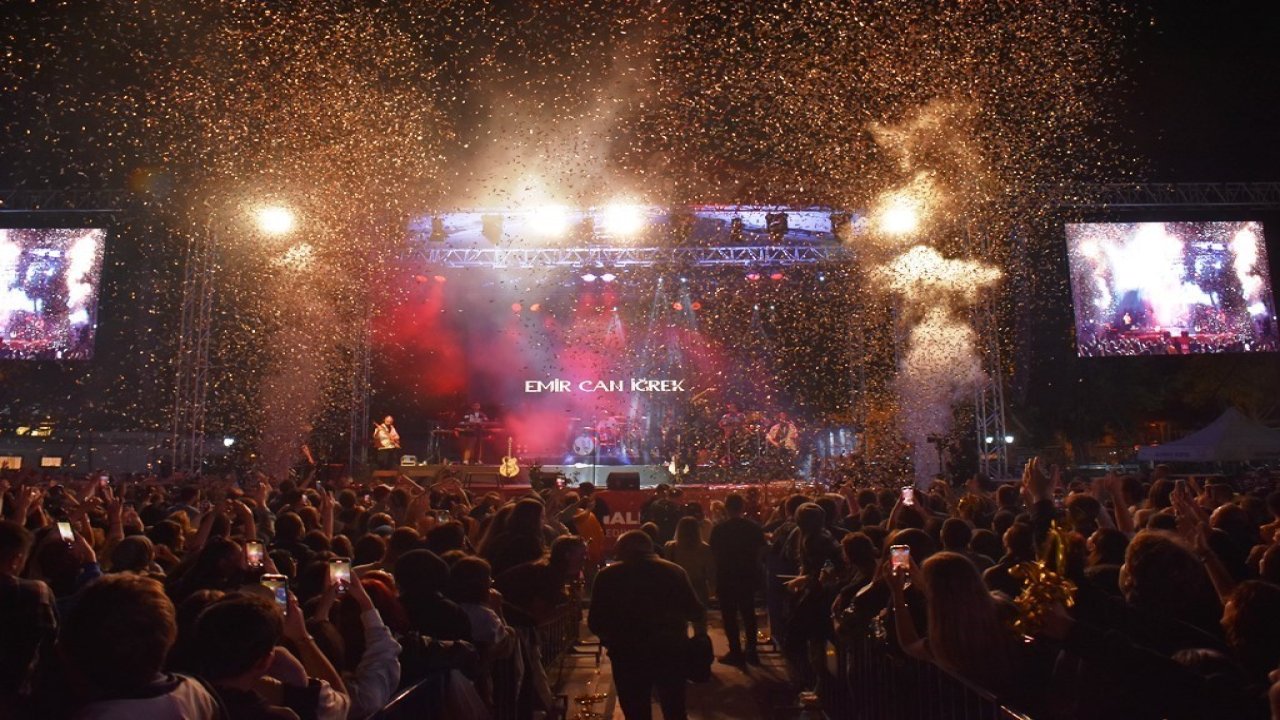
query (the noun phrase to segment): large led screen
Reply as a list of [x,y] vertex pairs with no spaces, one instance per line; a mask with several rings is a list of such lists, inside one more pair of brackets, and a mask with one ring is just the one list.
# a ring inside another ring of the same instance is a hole
[[98,228],[0,228],[0,359],[33,360],[86,360],[92,356],[96,326],[101,268],[106,230]]
[[1262,224],[1256,221],[1196,222],[1072,223],[1065,226],[1074,303],[1077,349],[1081,357],[1192,354],[1276,351],[1277,347],[1276,316]]

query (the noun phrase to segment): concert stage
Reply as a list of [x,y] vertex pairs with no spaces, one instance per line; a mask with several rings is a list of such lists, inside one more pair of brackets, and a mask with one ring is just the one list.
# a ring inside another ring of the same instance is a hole
[[752,484],[758,480],[758,474],[748,468],[733,469],[708,466],[693,468],[677,480],[665,465],[600,465],[579,463],[568,465],[521,466],[518,476],[506,479],[499,474],[499,465],[429,464],[402,466],[394,470],[374,471],[372,477],[390,479],[402,474],[414,479],[424,479],[430,482],[443,477],[445,473],[460,479],[465,487],[474,490],[525,488],[531,487],[530,472],[535,471],[551,483],[557,475],[565,478],[567,487],[573,487],[583,482],[590,482],[601,489],[624,490],[648,489],[664,483],[673,485]]

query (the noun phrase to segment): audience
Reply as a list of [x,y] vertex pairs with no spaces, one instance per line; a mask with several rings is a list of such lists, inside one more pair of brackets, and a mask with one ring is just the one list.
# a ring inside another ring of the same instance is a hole
[[[549,627],[577,628],[583,603],[591,602],[588,623],[609,651],[625,715],[645,718],[654,688],[668,718],[683,717],[687,645],[706,633],[706,610],[719,605],[730,652],[720,659],[738,673],[759,662],[757,605],[763,599],[794,690],[816,690],[829,707],[841,686],[828,670],[831,647],[875,647],[875,653],[849,653],[850,662],[929,663],[1034,718],[1271,717],[1280,696],[1280,493],[1265,472],[1205,483],[1175,478],[1163,466],[1148,476],[1081,478],[1044,470],[1033,460],[1020,483],[933,483],[904,505],[897,483],[846,470],[832,489],[694,493],[664,486],[645,493],[641,526],[613,542],[609,505],[627,507],[622,498],[590,486],[474,496],[449,477],[423,486],[403,477],[363,484],[344,478],[323,490],[310,478],[173,481],[134,477],[102,485],[93,480],[6,472],[0,482],[0,717],[70,718],[367,718],[423,677],[441,677],[450,689],[449,717],[531,717],[562,712],[543,666]],[[1017,603],[1038,560],[1073,584],[1074,604],[1040,608],[1032,623]],[[896,544],[908,547],[905,567],[890,563]],[[349,579],[331,568],[340,557],[351,567]]]

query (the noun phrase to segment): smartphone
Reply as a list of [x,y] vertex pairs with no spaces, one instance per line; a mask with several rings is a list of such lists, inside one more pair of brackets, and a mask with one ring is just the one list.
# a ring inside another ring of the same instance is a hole
[[286,576],[279,574],[264,574],[260,580],[261,584],[271,590],[275,601],[282,614],[287,611],[288,603],[288,584]]
[[66,543],[70,543],[74,542],[74,534],[70,522],[58,522],[57,527],[60,538]]
[[890,547],[891,570],[906,569],[910,564],[910,547],[906,545],[894,545]]
[[901,502],[905,505],[914,505],[915,501],[915,489],[911,486],[906,486],[901,488]]
[[261,569],[263,566],[265,549],[263,543],[256,541],[249,541],[245,543],[246,562],[247,566],[252,569]]
[[330,581],[337,586],[337,591],[340,595],[346,592],[351,582],[351,571],[350,558],[336,558],[329,562]]

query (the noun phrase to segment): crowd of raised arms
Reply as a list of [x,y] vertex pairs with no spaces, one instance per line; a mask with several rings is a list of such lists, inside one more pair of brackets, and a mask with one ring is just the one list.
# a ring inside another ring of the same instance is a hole
[[[847,680],[829,675],[828,646],[871,642],[938,667],[1034,718],[1280,718],[1280,493],[1266,472],[1227,478],[1173,479],[1163,467],[1141,476],[1070,477],[1030,462],[1020,483],[935,484],[912,491],[854,480],[828,491],[742,492],[703,505],[684,501],[677,487],[646,491],[641,530],[625,534],[606,554],[607,490],[550,488],[509,496],[471,493],[453,478],[419,483],[403,476],[368,482],[254,478],[76,477],[7,472],[0,481],[0,717],[81,718],[367,718],[424,677],[446,677],[440,717],[541,717],[555,706],[534,630],[557,618],[583,621],[601,637],[620,673],[637,671],[636,660],[662,665],[636,629],[670,619],[695,638],[706,633],[705,607],[720,607],[731,651],[720,662],[744,668],[759,661],[755,607],[762,602],[794,687],[831,699]],[[1023,591],[1037,559],[1072,585],[1070,602],[1030,603]],[[653,582],[675,582],[688,591],[653,599],[629,587],[623,569],[643,563],[662,569]],[[651,689],[617,676],[623,711],[646,714]],[[667,717],[683,714],[682,692],[654,677]]]

